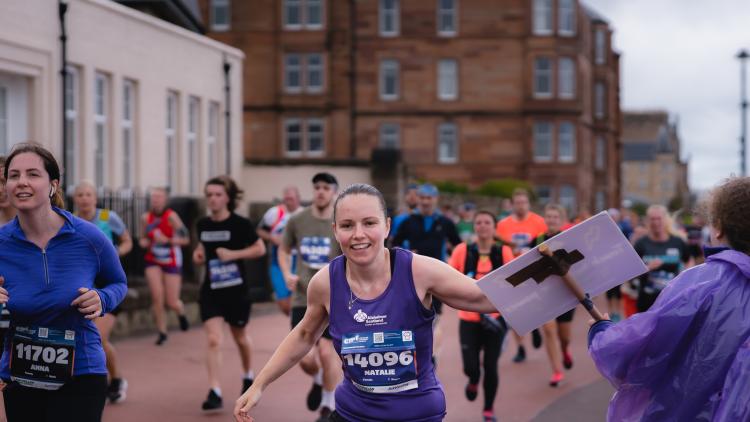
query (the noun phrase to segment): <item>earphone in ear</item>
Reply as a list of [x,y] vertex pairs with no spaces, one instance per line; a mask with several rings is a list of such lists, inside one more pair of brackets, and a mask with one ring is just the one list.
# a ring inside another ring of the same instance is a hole
[[51,199],[54,196],[55,192],[55,187],[53,186],[52,185],[49,196]]

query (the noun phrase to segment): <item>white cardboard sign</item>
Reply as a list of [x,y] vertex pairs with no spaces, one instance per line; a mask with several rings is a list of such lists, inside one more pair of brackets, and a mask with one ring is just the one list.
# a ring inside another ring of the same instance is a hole
[[[568,252],[579,251],[584,258],[571,266],[569,272],[585,292],[593,297],[642,274],[647,271],[645,264],[611,218],[606,212],[602,212],[544,242],[554,251],[563,248]],[[559,276],[551,275],[539,283],[530,277],[514,287],[507,279],[537,261],[542,257],[535,247],[509,263],[488,274],[478,281],[478,285],[502,314],[511,327],[519,334],[523,335],[573,308],[580,303],[565,285]]]

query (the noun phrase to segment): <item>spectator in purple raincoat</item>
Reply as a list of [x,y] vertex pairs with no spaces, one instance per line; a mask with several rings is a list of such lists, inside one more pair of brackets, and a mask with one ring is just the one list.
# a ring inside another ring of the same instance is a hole
[[714,241],[727,246],[706,251],[706,263],[683,272],[668,285],[648,311],[616,324],[609,321],[599,321],[589,331],[589,351],[598,369],[617,390],[610,403],[608,421],[750,421],[750,255],[750,177],[730,179],[714,191],[711,206],[711,219]]

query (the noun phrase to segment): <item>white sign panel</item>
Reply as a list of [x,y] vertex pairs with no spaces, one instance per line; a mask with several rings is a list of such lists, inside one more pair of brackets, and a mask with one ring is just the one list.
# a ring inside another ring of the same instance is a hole
[[[559,276],[551,275],[537,282],[533,277],[525,278],[529,274],[539,277],[545,275],[535,263],[543,256],[534,248],[479,280],[478,285],[502,314],[511,327],[519,334],[523,335],[580,304]],[[581,260],[571,266],[569,272],[585,292],[593,297],[640,275],[647,271],[646,266],[611,218],[606,212],[602,212],[544,242],[553,251],[562,249]]]

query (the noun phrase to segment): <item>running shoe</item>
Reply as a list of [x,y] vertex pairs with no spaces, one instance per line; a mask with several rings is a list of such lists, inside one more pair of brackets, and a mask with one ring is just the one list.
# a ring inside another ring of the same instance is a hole
[[573,360],[569,350],[565,350],[563,353],[563,364],[564,368],[570,370],[573,366]]
[[180,315],[178,316],[180,329],[183,331],[187,331],[189,328],[189,324],[188,320],[185,315]]
[[119,403],[124,401],[126,397],[126,393],[128,385],[127,380],[120,378],[113,378],[108,386],[107,397],[112,404]]
[[241,394],[248,390],[252,385],[254,381],[253,379],[247,378],[243,378],[243,384],[241,392]]
[[310,411],[317,410],[320,406],[322,398],[322,386],[315,383],[314,382],[307,396],[307,406]]
[[552,376],[550,380],[549,385],[552,387],[557,387],[559,384],[564,378],[564,376],[562,372],[555,372]]
[[215,393],[214,389],[210,389],[207,398],[202,405],[202,410],[207,413],[219,411],[223,408],[223,402],[222,397]]
[[157,339],[155,343],[157,346],[161,346],[162,345],[166,342],[168,337],[166,333],[162,333],[160,332]]
[[469,401],[473,401],[477,398],[478,392],[478,384],[467,383],[465,389],[465,393],[466,397]]
[[517,354],[513,357],[513,362],[518,363],[520,363],[526,360],[526,354],[524,346],[519,346],[518,349]]
[[483,421],[486,422],[497,422],[497,420],[494,414],[494,410],[486,410],[482,412],[483,417]]
[[541,347],[542,343],[542,337],[538,329],[534,329],[532,332],[532,344],[535,349],[539,349]]
[[315,421],[318,422],[328,422],[331,420],[330,417],[332,410],[327,407],[323,406],[321,409],[319,418]]

